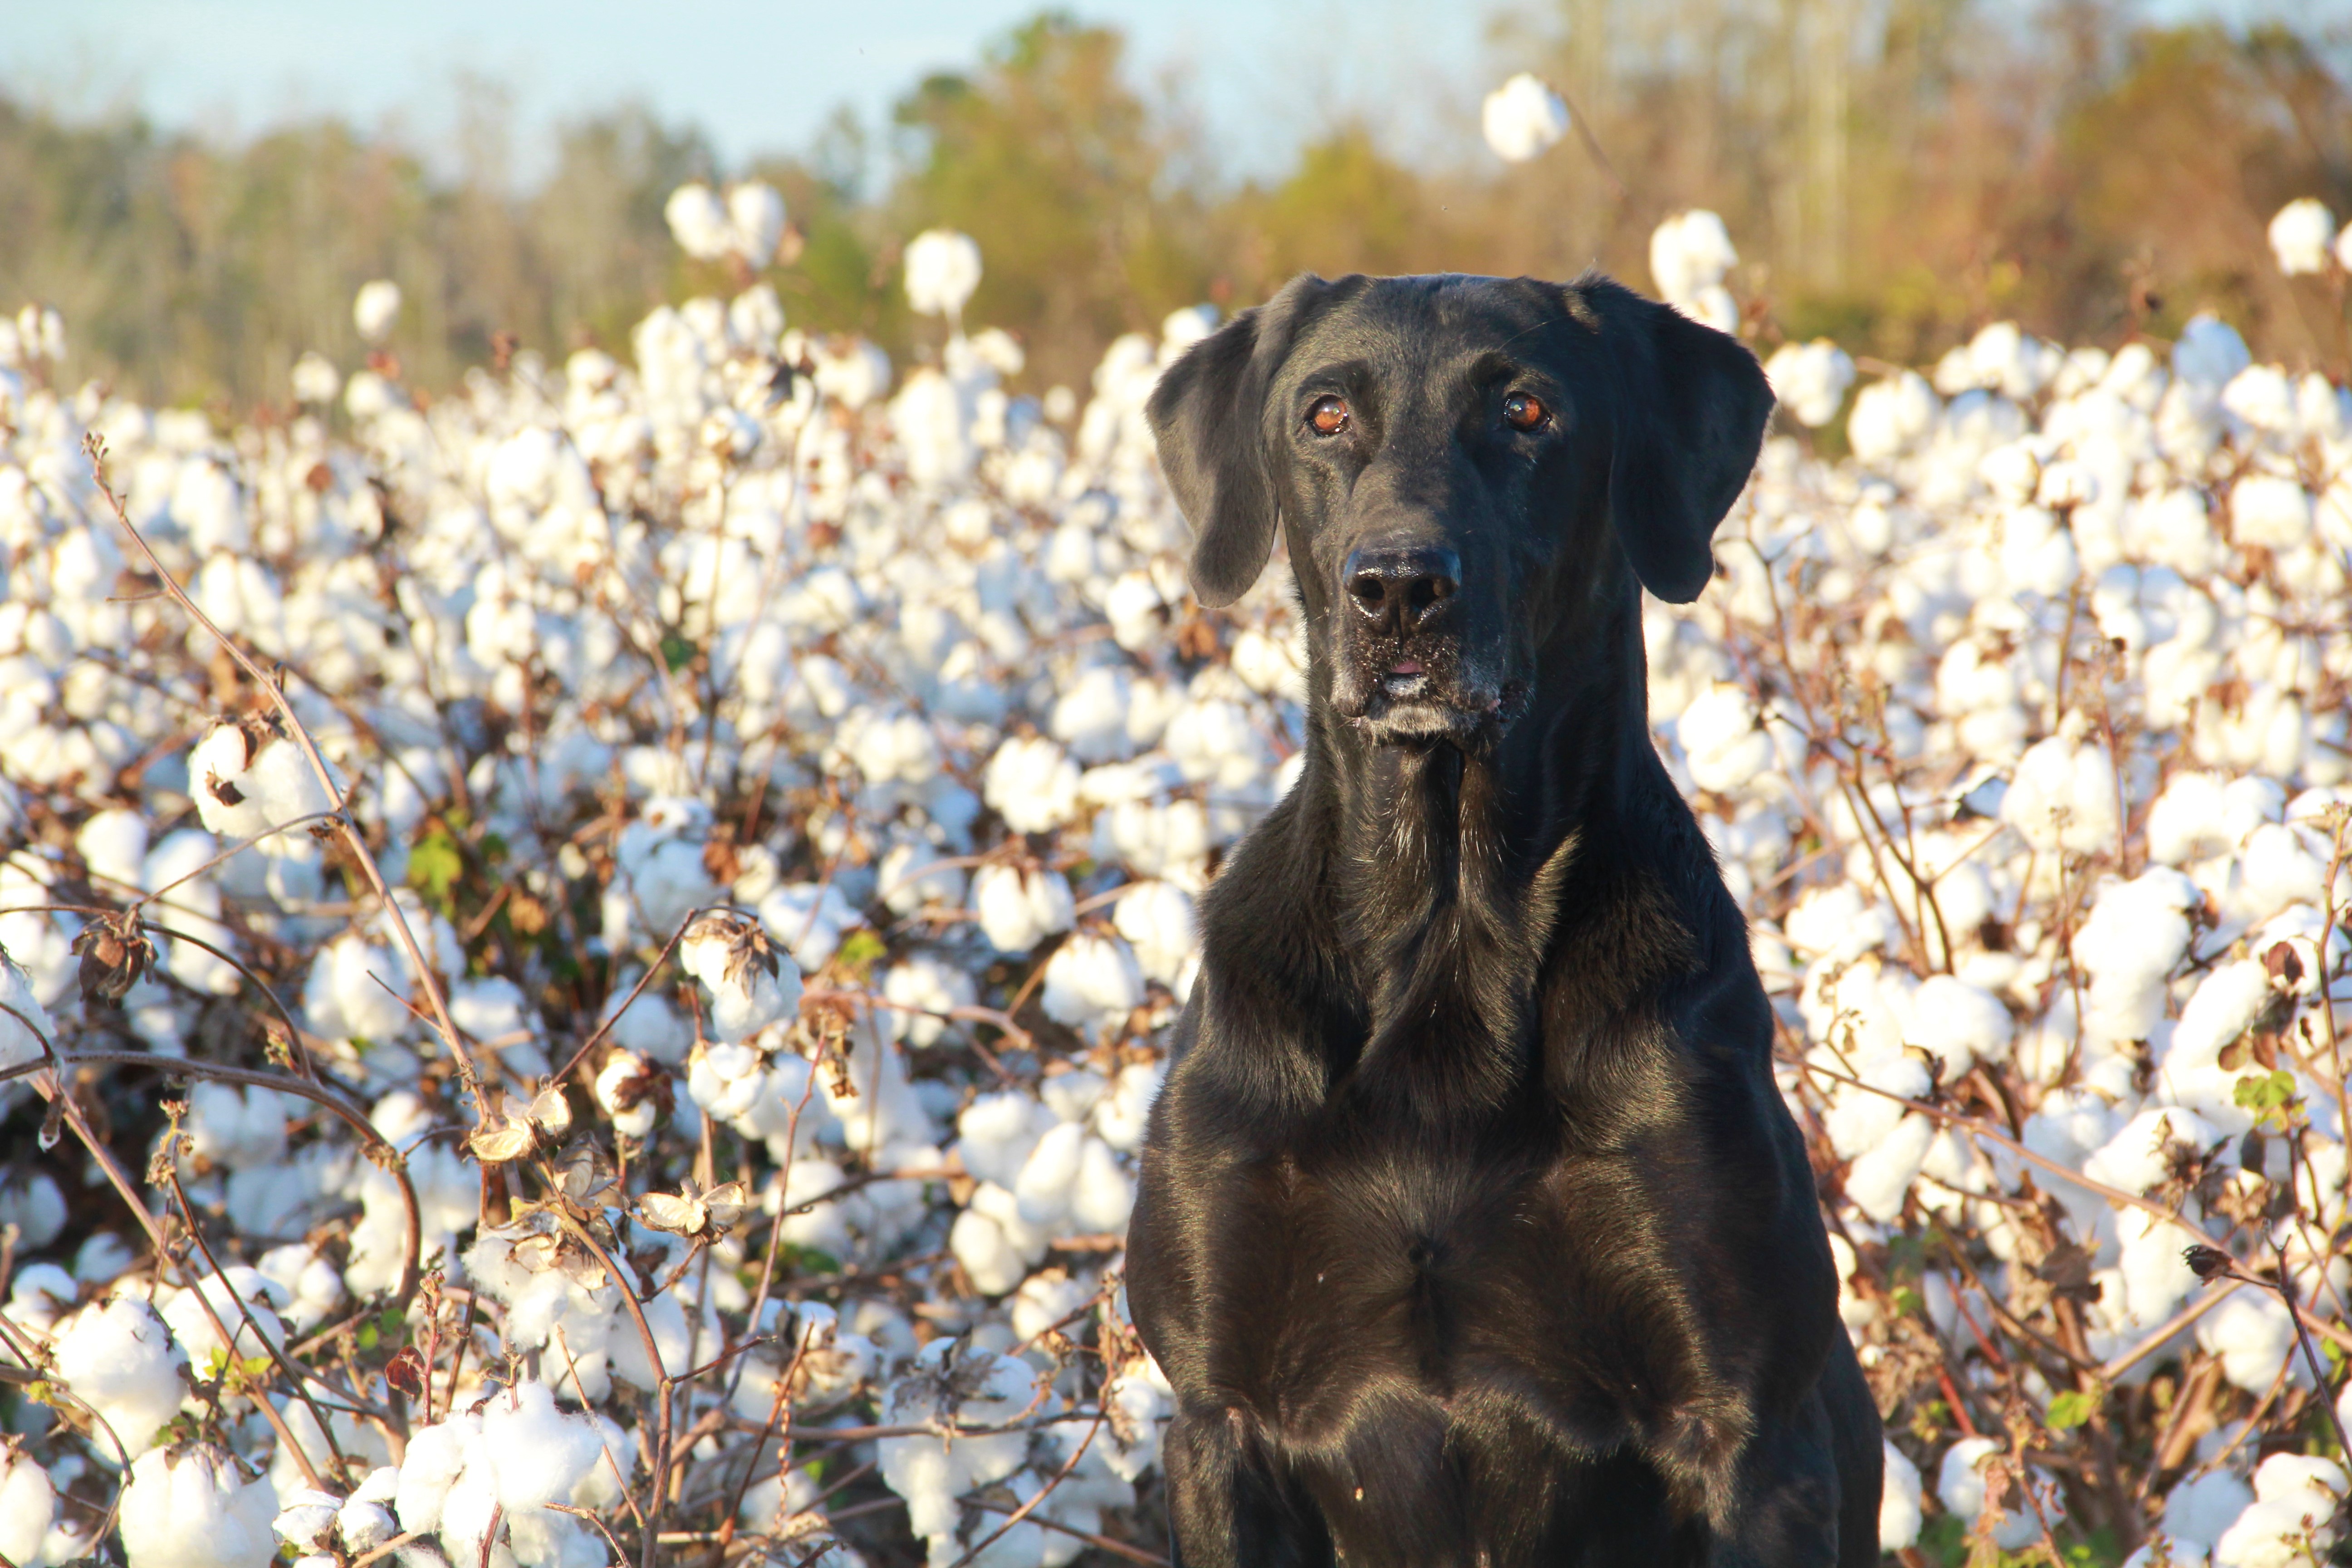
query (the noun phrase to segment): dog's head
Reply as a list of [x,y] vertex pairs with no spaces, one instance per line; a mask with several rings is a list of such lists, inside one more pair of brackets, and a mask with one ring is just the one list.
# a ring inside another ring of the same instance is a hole
[[1570,284],[1446,276],[1326,280],[1309,275],[1194,346],[1168,371],[1149,403],[1163,469],[1195,536],[1190,575],[1203,604],[1224,605],[1249,588],[1268,558],[1279,517],[1310,624],[1310,650],[1334,710],[1381,742],[1470,742],[1497,734],[1525,708],[1538,656],[1569,616],[1617,592],[1628,570],[1660,598],[1688,603],[1712,574],[1711,534],[1750,473],[1772,399],[1755,358],[1736,341],[1602,279]]

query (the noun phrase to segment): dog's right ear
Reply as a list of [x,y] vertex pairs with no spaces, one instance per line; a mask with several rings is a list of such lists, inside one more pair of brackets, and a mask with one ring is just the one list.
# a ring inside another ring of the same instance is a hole
[[1271,381],[1287,353],[1299,325],[1331,286],[1317,276],[1297,278],[1267,304],[1244,311],[1187,351],[1164,374],[1146,405],[1163,474],[1194,535],[1189,574],[1194,594],[1205,606],[1227,605],[1250,589],[1270,556],[1278,509],[1266,439],[1265,402]]

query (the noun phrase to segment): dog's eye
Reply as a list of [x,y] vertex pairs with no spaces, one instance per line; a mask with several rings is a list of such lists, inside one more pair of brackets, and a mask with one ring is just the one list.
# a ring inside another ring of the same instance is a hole
[[1319,436],[1333,436],[1347,428],[1350,416],[1347,403],[1339,396],[1328,395],[1318,398],[1311,405],[1307,414],[1308,424]]
[[1502,407],[1503,417],[1513,428],[1523,432],[1531,431],[1542,426],[1549,417],[1549,410],[1539,400],[1525,393],[1513,393],[1505,398]]

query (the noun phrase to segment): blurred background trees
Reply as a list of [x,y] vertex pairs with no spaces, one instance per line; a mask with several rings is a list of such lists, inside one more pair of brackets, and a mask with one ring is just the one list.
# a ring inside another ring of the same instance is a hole
[[2339,13],[2300,26],[2143,26],[2106,0],[2050,0],[2024,10],[1983,0],[1551,0],[1498,21],[1496,55],[1565,89],[1624,184],[1622,195],[1575,138],[1529,165],[1416,163],[1359,121],[1331,125],[1280,179],[1238,185],[1217,177],[1200,125],[1133,79],[1118,33],[1047,13],[1013,31],[965,70],[913,84],[886,127],[841,121],[814,145],[742,169],[720,169],[697,132],[628,108],[561,129],[547,174],[518,189],[504,103],[494,85],[472,83],[456,167],[436,170],[394,134],[315,120],[228,146],[158,132],[136,119],[76,122],[0,99],[0,300],[56,303],[70,323],[69,374],[106,376],[143,399],[247,405],[285,395],[287,367],[307,347],[358,360],[348,305],[360,280],[391,276],[412,301],[392,346],[417,383],[448,384],[503,331],[553,355],[590,341],[625,350],[625,328],[652,300],[709,286],[665,231],[662,201],[685,178],[759,175],[784,192],[793,224],[771,278],[797,326],[867,332],[897,353],[923,351],[939,328],[908,316],[897,283],[899,244],[939,223],[972,234],[987,259],[972,317],[1024,337],[1035,385],[1078,380],[1111,336],[1202,298],[1238,309],[1297,271],[1449,269],[1568,276],[1596,264],[1647,289],[1646,237],[1661,216],[1692,205],[1720,211],[1743,252],[1738,284],[1762,338],[1832,331],[1853,351],[1917,362],[1999,316],[2068,342],[2166,334],[2197,308],[2220,308],[2267,355],[2339,370],[2352,366],[2342,303],[2324,285],[2278,277],[2263,239],[2269,215],[2298,195],[2352,210],[2352,32]]

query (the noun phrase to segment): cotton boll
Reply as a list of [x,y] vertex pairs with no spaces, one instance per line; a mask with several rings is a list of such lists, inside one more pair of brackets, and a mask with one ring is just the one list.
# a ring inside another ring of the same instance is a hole
[[651,1136],[659,1122],[661,1101],[643,1089],[649,1075],[646,1060],[625,1050],[616,1050],[598,1073],[593,1085],[593,1096],[600,1108],[612,1118],[616,1134],[639,1141]]
[[1901,1212],[1905,1199],[1936,1137],[1936,1125],[1924,1116],[1907,1112],[1883,1141],[1864,1151],[1849,1168],[1844,1184],[1847,1196],[1865,1215],[1879,1223],[1892,1222]]
[[1079,767],[1052,741],[1040,736],[1005,740],[991,759],[984,773],[982,797],[1014,832],[1048,833],[1076,818]]
[[54,1368],[79,1397],[97,1411],[134,1458],[151,1447],[160,1428],[177,1411],[186,1389],[180,1373],[188,1360],[161,1316],[144,1301],[121,1296],[77,1314],[55,1345]]
[[1852,357],[1825,337],[1805,344],[1787,343],[1777,349],[1764,367],[1775,396],[1800,422],[1816,428],[1833,420],[1855,375]]
[[2254,1499],[2247,1483],[2225,1468],[2190,1476],[2174,1488],[2165,1500],[2162,1522],[2168,1533],[2183,1542],[2210,1542],[2218,1539]]
[[286,1343],[283,1326],[274,1308],[284,1289],[254,1268],[230,1264],[221,1273],[201,1276],[194,1286],[174,1295],[162,1311],[174,1339],[200,1371],[210,1367],[214,1359],[231,1351],[240,1360],[268,1354],[268,1347]]
[[602,1460],[604,1440],[595,1423],[586,1417],[565,1415],[556,1408],[552,1392],[543,1384],[526,1382],[490,1400],[482,1415],[481,1453],[493,1463],[499,1503],[510,1511],[544,1507],[551,1502],[567,1502],[579,1485]]
[[1949,975],[1937,974],[1922,982],[1912,1001],[1906,1039],[1943,1060],[1942,1079],[1948,1083],[1966,1074],[1978,1060],[1999,1061],[2006,1058],[2015,1030],[2014,1021],[2000,1002],[1989,992]]
[[1570,111],[1560,96],[1533,74],[1522,72],[1508,79],[1502,86],[1486,94],[1482,105],[1481,122],[1484,138],[1492,151],[1508,163],[1527,163],[1557,143],[1570,129]]
[[1058,871],[1023,868],[1000,863],[982,867],[973,876],[971,889],[975,914],[982,932],[997,951],[1009,953],[1026,952],[1050,934],[1068,929],[1075,920],[1075,904],[1066,878]]
[[2209,312],[2201,312],[2190,318],[2174,344],[2171,367],[2179,380],[2216,392],[2252,363],[2250,352],[2237,331]]
[[[731,251],[752,268],[762,268],[774,260],[784,233],[786,216],[784,200],[773,188],[761,182],[745,182],[730,188],[726,199]],[[775,334],[772,331],[764,334],[772,346]]]
[[47,1473],[26,1455],[11,1447],[0,1446],[0,1557],[21,1565],[34,1563],[57,1512],[55,1490]]
[[28,974],[0,947],[0,1071],[42,1060],[46,1054],[42,1037],[55,1035],[50,1019],[36,995]]
[[130,1568],[264,1568],[276,1557],[277,1547],[271,1526],[278,1511],[272,1489],[266,1482],[242,1480],[233,1459],[216,1447],[203,1444],[182,1452],[152,1449],[135,1460],[118,1518]]
[[1702,787],[1727,794],[1744,788],[1769,765],[1773,754],[1769,737],[1759,728],[1758,715],[1746,692],[1737,686],[1720,682],[1693,700],[1675,722],[1675,732],[1685,751],[1694,781]]
[[977,244],[967,236],[949,229],[930,229],[919,234],[908,244],[904,256],[906,290],[909,305],[919,314],[958,319],[982,278],[982,257]]
[[895,1007],[879,1011],[877,1016],[894,1037],[919,1049],[936,1044],[951,1026],[942,1015],[976,1004],[978,992],[969,973],[932,956],[919,954],[887,970],[883,976],[882,994]]
[[1164,1069],[1156,1063],[1134,1063],[1121,1068],[1105,1100],[1096,1109],[1093,1124],[1109,1147],[1131,1154],[1140,1151],[1150,1111],[1164,1079]]
[[1070,1217],[1086,1233],[1124,1235],[1134,1204],[1134,1184],[1118,1163],[1110,1147],[1100,1138],[1088,1137],[1082,1145],[1078,1167],[1071,1185],[1068,1207]]
[[2272,218],[2266,235],[2280,271],[2287,277],[2321,274],[2326,269],[2336,229],[2333,216],[2322,202],[2306,196],[2285,204]]
[[2305,542],[2313,532],[2315,514],[2312,496],[2294,479],[2252,472],[2238,479],[2230,495],[2233,539],[2240,546],[2256,545],[2276,550],[2290,550]]
[[969,1208],[958,1215],[950,1227],[950,1248],[975,1289],[985,1295],[1001,1295],[1016,1288],[1026,1274],[1027,1260],[1007,1237],[1002,1226],[988,1215]]
[[900,916],[912,916],[928,905],[959,908],[964,903],[968,883],[967,871],[961,866],[937,864],[943,857],[940,851],[927,843],[901,842],[885,856],[876,875],[880,897],[887,907]]
[[709,186],[699,182],[690,182],[677,188],[665,202],[664,217],[675,239],[689,257],[702,260],[717,260],[732,250],[736,237],[726,207]]
[[711,998],[710,1024],[715,1037],[726,1043],[740,1042],[796,1014],[801,1001],[802,981],[798,964],[773,942],[758,918],[733,910],[716,910],[696,918],[678,944],[679,965],[703,983]]
[[2031,747],[2021,760],[2001,808],[2001,817],[2034,847],[2086,853],[2114,847],[2116,829],[2116,784],[2112,762],[2104,747],[2095,744],[2077,747],[2062,736],[2053,736]]
[[1132,885],[1121,894],[1113,908],[1113,926],[1131,944],[1144,977],[1167,985],[1173,994],[1200,949],[1194,900],[1181,889],[1161,880],[1145,880]]
[[1916,1544],[1922,1523],[1922,1483],[1918,1469],[1906,1456],[1889,1442],[1884,1445],[1884,1483],[1879,1521],[1881,1552],[1897,1552]]
[[1678,307],[1688,307],[1707,289],[1718,287],[1738,258],[1720,216],[1704,209],[1692,209],[1668,218],[1654,230],[1650,245],[1650,266],[1660,297]]
[[1864,388],[1856,396],[1847,425],[1847,439],[1858,460],[1882,466],[1911,450],[1933,434],[1941,405],[1926,379],[1914,371],[1904,371]]
[[1040,1001],[1049,1017],[1076,1027],[1116,1031],[1143,999],[1143,977],[1132,949],[1121,938],[1080,931],[1063,943],[1048,962]]
[[2224,777],[2213,773],[2186,772],[2175,774],[2151,805],[2145,830],[2149,858],[2167,866],[2179,866],[2234,848],[2237,840],[2229,836],[2224,815]]
[[400,1468],[392,1507],[404,1531],[430,1531],[438,1529],[448,1492],[466,1468],[468,1451],[479,1439],[483,1419],[480,1414],[459,1413],[438,1424],[417,1430],[411,1435]]
[[2267,1392],[2294,1352],[2295,1344],[2294,1324],[2283,1304],[2270,1291],[2242,1289],[2199,1321],[2194,1332],[2199,1344],[2221,1359],[2224,1377],[2234,1386],[2256,1396]]
[[362,339],[372,344],[381,343],[388,338],[398,318],[403,303],[402,290],[397,284],[388,279],[378,279],[363,284],[356,293],[352,309],[354,324]]

